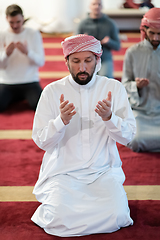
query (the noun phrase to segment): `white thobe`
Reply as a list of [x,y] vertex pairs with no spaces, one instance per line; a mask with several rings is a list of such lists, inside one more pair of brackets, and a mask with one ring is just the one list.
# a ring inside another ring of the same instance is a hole
[[[145,40],[134,45],[127,49],[125,56],[123,68],[123,74],[122,81],[127,91],[128,96],[134,115],[136,119],[137,127],[137,131],[136,135],[133,139],[128,146],[133,150],[137,152],[144,151],[160,151],[160,93],[160,44],[155,51],[150,43],[150,42],[145,39]],[[149,85],[138,90],[136,85],[135,78],[145,78],[149,79]]]
[[[116,142],[126,145],[133,137],[135,133],[135,120],[130,107],[125,89],[119,81],[95,75],[87,85],[79,85],[69,76],[48,85],[43,91],[36,110],[33,127],[33,139],[40,148],[46,151],[44,155],[38,180],[33,191],[38,201],[42,203],[32,217],[33,221],[44,229],[47,233],[64,237],[85,235],[95,233],[113,232],[117,230],[121,227],[127,226],[133,223],[129,212],[128,203],[125,192],[122,185],[125,178],[121,166],[121,162],[117,148]],[[112,93],[112,116],[110,120],[104,122],[101,118],[95,111],[98,101],[106,98],[110,90]],[[63,92],[64,98],[75,105],[76,115],[73,117],[68,125],[64,125],[60,117],[60,97]]]

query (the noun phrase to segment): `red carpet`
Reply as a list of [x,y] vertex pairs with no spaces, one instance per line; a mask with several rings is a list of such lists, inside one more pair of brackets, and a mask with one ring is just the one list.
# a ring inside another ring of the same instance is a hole
[[52,48],[48,49],[45,49],[45,55],[60,55],[64,54],[62,53],[62,49],[56,48],[58,49],[54,48],[56,49],[50,49]]
[[20,102],[14,104],[7,110],[3,113],[0,113],[0,128],[1,130],[8,129],[32,129],[34,113],[34,111],[30,110],[28,104],[25,102]]
[[[0,150],[1,154],[0,169],[0,186],[33,186],[37,180],[40,166],[44,152],[36,146],[32,140],[0,140]],[[126,177],[125,185],[160,185],[160,153],[134,153],[129,149],[123,146],[118,144],[119,150],[123,164],[122,166],[125,173]]]
[[109,234],[98,234],[80,237],[65,238],[61,238],[54,236],[46,234],[43,230],[34,224],[30,219],[33,213],[40,204],[36,202],[22,202],[18,203],[12,202],[0,203],[0,239],[3,240],[51,240],[70,239],[74,240],[78,239],[85,240],[143,240],[160,240],[160,216],[159,218],[160,201],[129,201],[129,204],[131,212],[131,216],[134,220],[134,225],[126,228],[123,228],[116,232]]
[[59,37],[53,36],[55,37],[50,36],[52,37],[44,37],[43,39],[43,43],[61,43],[61,40],[62,42],[64,38],[63,37]]
[[[37,147],[32,140],[7,140],[1,139],[0,144],[0,186],[34,186],[37,179],[43,155],[44,152]],[[134,221],[134,225],[120,230],[111,234],[100,234],[81,237],[75,237],[69,238],[75,240],[78,238],[86,240],[139,240],[143,239],[148,240],[160,240],[160,201],[147,200],[143,201],[137,200],[135,201],[129,201],[131,215]],[[40,228],[35,225],[30,219],[33,213],[39,204],[36,202],[0,202],[0,240],[40,240],[46,240],[48,239],[57,240],[62,238],[48,235]],[[160,153],[135,153],[120,144],[117,144],[123,164],[122,166],[126,176],[125,185],[160,185]],[[13,104],[6,112],[0,115],[0,130],[17,129],[32,129],[34,113],[31,109],[30,111],[26,102]],[[64,61],[46,61],[45,66],[40,68],[40,72],[52,72],[57,71],[62,72],[67,70],[66,66]],[[62,48],[46,48],[45,51],[46,56],[49,55],[62,55]],[[61,37],[45,37],[43,40],[44,43],[59,43],[64,39]],[[52,81],[59,80],[56,77],[50,78],[46,76],[41,79],[41,85],[43,88]],[[127,44],[123,44],[123,46],[119,52],[113,51],[113,56],[123,56],[127,48]],[[122,60],[114,60],[115,71],[122,71]],[[122,43],[127,43],[138,42],[140,38],[131,36],[127,41]]]
[[148,152],[140,153],[132,152],[131,150],[124,146],[118,144],[118,147],[120,155],[122,162],[122,167],[125,173],[126,177],[125,185],[160,185],[160,153],[146,153]]
[[32,140],[0,140],[0,150],[1,154],[0,169],[0,186],[34,186],[37,180],[42,159],[43,155],[43,151],[36,146]]
[[45,66],[41,67],[41,69],[39,70],[44,71],[49,71],[47,72],[52,71],[68,71],[68,69],[65,63],[65,61],[60,61],[56,62],[56,60],[53,65],[53,62],[49,61],[51,62],[47,62],[46,61]]

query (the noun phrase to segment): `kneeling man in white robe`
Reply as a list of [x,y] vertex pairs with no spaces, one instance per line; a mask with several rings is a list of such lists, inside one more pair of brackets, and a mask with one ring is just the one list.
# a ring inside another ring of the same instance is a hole
[[33,125],[33,139],[38,146],[45,151],[38,180],[33,191],[37,199],[41,204],[32,216],[32,220],[49,234],[63,237],[74,236],[79,236],[97,233],[109,233],[133,224],[130,214],[127,197],[123,187],[125,177],[121,167],[122,163],[117,149],[116,142],[126,145],[131,141],[135,134],[135,120],[128,99],[125,88],[119,81],[105,77],[97,75],[101,65],[100,59],[102,52],[100,42],[92,36],[83,34],[70,37],[65,39],[62,43],[63,51],[70,74],[62,79],[47,85],[43,91],[36,110]]

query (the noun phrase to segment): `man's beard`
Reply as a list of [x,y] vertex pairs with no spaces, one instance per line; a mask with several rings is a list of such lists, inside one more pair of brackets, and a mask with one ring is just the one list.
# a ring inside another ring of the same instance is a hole
[[160,42],[160,41],[150,41],[151,45],[152,43],[153,48],[157,48],[159,46]]
[[[92,75],[90,75],[86,72],[80,72],[75,75],[73,73],[72,76],[75,82],[81,85],[85,85],[89,83],[91,80],[93,76],[93,72]],[[86,80],[81,80],[79,79],[79,75],[81,75],[82,74],[87,76]]]
[[[84,85],[88,84],[91,80],[95,71],[96,67],[97,62],[96,64],[95,62],[95,65],[91,74],[88,74],[90,73],[83,71],[85,72],[78,72],[75,76],[71,70],[70,66],[69,65],[68,63],[68,67],[73,79],[74,79],[74,81],[80,85]],[[81,80],[80,81],[79,76],[82,74],[87,76],[86,80]]]
[[146,34],[146,39],[150,42],[154,49],[155,49],[159,46],[160,42],[160,41],[156,40],[158,41],[152,40],[152,42]]

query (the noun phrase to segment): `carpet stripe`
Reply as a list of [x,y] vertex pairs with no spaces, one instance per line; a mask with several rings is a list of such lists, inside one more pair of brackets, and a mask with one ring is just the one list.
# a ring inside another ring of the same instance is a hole
[[[45,71],[39,73],[40,78],[46,79],[44,78],[50,79],[55,78],[59,79],[57,78],[62,78],[68,75],[69,75],[69,71],[64,71],[58,72],[54,71],[44,72]],[[114,77],[117,78],[121,78],[122,76],[122,71],[115,71],[114,73]]]
[[[62,55],[46,55],[45,57],[45,61],[65,61],[64,56]],[[123,55],[113,55],[113,60],[115,61],[119,60],[123,61],[124,57]]]
[[74,34],[71,32],[69,33],[41,33],[43,39],[44,38],[54,38],[52,37],[57,38],[55,37],[60,38],[65,38],[70,36]]
[[32,134],[32,130],[0,130],[0,139],[31,139]]
[[44,78],[42,79],[46,78],[50,79],[51,78],[62,78],[68,75],[69,75],[69,71],[60,71],[62,72],[56,71],[48,71],[50,72],[46,71],[48,72],[40,72],[39,74],[40,78]]
[[[23,201],[37,201],[35,197],[32,193],[33,189],[33,186],[1,186],[0,189],[0,201],[3,202],[8,202],[18,201],[16,202]],[[160,186],[156,185],[151,185],[153,186],[148,185],[144,186],[124,186],[124,188],[127,194],[128,200],[160,200]]]
[[[52,48],[62,48],[61,43],[43,43],[43,47],[46,49],[50,48],[54,49]],[[135,44],[135,42],[121,42],[121,48],[127,48]]]
[[47,48],[62,48],[61,43],[43,43],[43,47],[46,49]]
[[64,61],[65,59],[63,55],[46,55],[45,57],[45,61]]
[[140,38],[140,33],[126,33],[122,35],[125,35],[129,38]]
[[[74,34],[71,32],[69,33],[41,33],[42,37],[45,38],[54,38],[52,37],[57,38],[55,37],[60,38],[65,38],[70,36]],[[140,38],[140,33],[126,33],[128,32],[121,34],[119,35],[125,35],[129,38]]]

